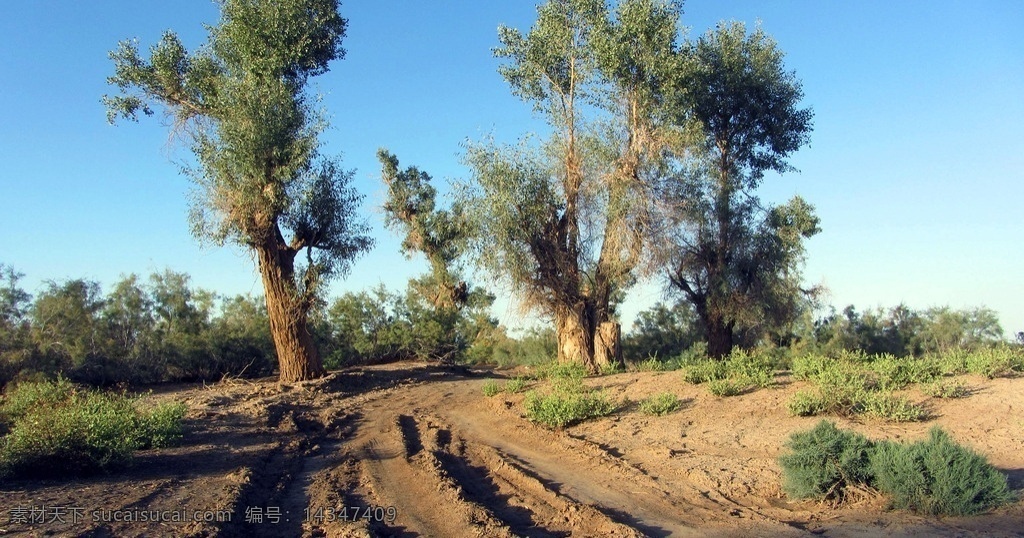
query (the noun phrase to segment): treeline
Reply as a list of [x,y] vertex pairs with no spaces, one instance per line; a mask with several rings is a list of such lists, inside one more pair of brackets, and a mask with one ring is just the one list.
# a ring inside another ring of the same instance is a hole
[[[1003,343],[1006,339],[996,312],[986,307],[958,310],[946,306],[914,310],[902,304],[891,308],[877,308],[859,312],[852,304],[838,313],[834,308],[826,315],[815,318],[810,308],[804,308],[799,316],[782,330],[769,333],[752,329],[739,331],[737,346],[746,349],[768,346],[787,349],[795,354],[811,353],[834,356],[844,351],[860,351],[870,355],[888,354],[898,357],[918,356],[955,350],[974,350]],[[639,314],[630,335],[623,339],[626,356],[636,359],[651,356],[658,358],[673,358],[706,341],[699,319],[688,302],[680,302],[673,305],[657,304],[652,308]],[[1018,344],[1024,345],[1024,332],[1019,332],[1014,336]]]
[[[258,377],[272,374],[278,368],[264,298],[259,296],[224,296],[193,286],[187,274],[167,270],[142,278],[136,275],[125,276],[106,291],[96,282],[84,279],[49,282],[34,297],[19,285],[21,274],[0,263],[0,385],[15,379],[52,378],[57,372],[74,381],[96,385],[212,380],[225,376]],[[311,331],[329,369],[347,365],[407,359],[454,361],[474,360],[489,361],[495,353],[511,361],[522,362],[521,352],[487,312],[494,298],[476,290],[468,299],[467,307],[457,310],[439,310],[425,302],[412,284],[405,293],[390,292],[382,287],[369,292],[347,293],[329,304],[319,304],[312,317]]]

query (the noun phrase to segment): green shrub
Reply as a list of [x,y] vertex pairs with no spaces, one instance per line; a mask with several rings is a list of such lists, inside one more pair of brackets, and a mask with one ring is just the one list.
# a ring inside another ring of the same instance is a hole
[[788,495],[797,498],[813,498],[821,500],[843,500],[848,494],[847,488],[851,486],[862,486],[868,484],[871,478],[870,454],[873,444],[863,436],[852,432],[840,430],[832,422],[822,421],[810,431],[793,433],[786,445],[792,452],[779,457],[784,479],[783,488]]
[[487,397],[492,397],[500,393],[502,389],[496,380],[491,379],[485,382],[482,388],[483,394]]
[[528,384],[528,380],[524,377],[516,377],[505,382],[504,392],[511,394],[522,392]]
[[909,358],[900,358],[887,354],[876,356],[869,368],[877,375],[880,388],[888,390],[901,389],[913,383],[925,383],[930,382],[937,378],[941,373],[940,367],[932,361]]
[[740,348],[734,348],[725,361],[726,377],[745,380],[760,387],[768,387],[773,381],[774,364],[771,354],[764,352],[747,352]]
[[975,514],[1008,502],[1012,499],[1005,476],[987,462],[985,458],[954,442],[944,431],[937,427],[932,429],[927,440],[909,444],[879,443],[871,457],[871,467],[878,489],[892,496],[894,506],[930,514],[957,515]]
[[700,361],[692,363],[684,367],[683,372],[683,377],[686,382],[693,384],[700,384],[725,378],[729,375],[725,361],[709,359],[705,359]]
[[924,360],[931,362],[939,368],[941,374],[946,375],[959,375],[967,373],[967,351],[959,348],[955,348],[951,350],[940,354],[930,354],[925,356]]
[[[84,474],[118,467],[127,463],[136,449],[167,446],[181,438],[181,422],[186,408],[180,404],[160,405],[147,412],[138,410],[138,399],[121,394],[88,391],[61,380],[19,385],[6,396],[2,409],[3,416],[7,417],[9,429],[0,446],[0,476],[40,477]],[[26,408],[26,402],[36,403]]]
[[971,373],[984,375],[991,379],[997,377],[1012,377],[1019,374],[1024,373],[1024,351],[1006,346],[979,349],[966,354],[966,369]]
[[64,403],[75,395],[76,387],[73,383],[62,377],[58,376],[55,381],[31,382],[19,383],[8,390],[4,396],[0,408],[0,419],[9,422],[13,422],[30,411],[42,407],[51,407]]
[[937,381],[922,387],[923,392],[930,396],[938,398],[963,398],[969,395],[970,391],[962,382],[953,380],[947,380],[945,381]]
[[797,416],[815,416],[826,412],[828,407],[828,403],[825,398],[820,392],[816,391],[801,390],[796,393],[788,403],[788,408],[791,414]]
[[748,379],[726,378],[713,380],[708,382],[708,389],[710,393],[716,396],[723,397],[735,396],[741,394],[750,389],[752,385]]
[[642,361],[636,363],[635,367],[638,372],[659,372],[665,370],[665,364],[655,357],[650,357]]
[[663,392],[649,397],[641,401],[639,405],[640,410],[646,414],[659,416],[666,415],[673,412],[679,408],[680,403],[678,397],[674,394],[670,392]]
[[625,372],[626,371],[624,367],[621,363],[615,362],[610,362],[605,364],[600,367],[600,375],[612,375]]
[[882,418],[894,422],[911,422],[924,420],[927,416],[925,409],[919,405],[913,403],[904,397],[898,396],[885,392],[868,393],[862,405],[862,413],[878,418]]
[[800,380],[809,380],[815,377],[822,371],[835,362],[835,360],[821,355],[805,355],[792,358],[791,372],[794,378]]
[[184,403],[176,402],[160,404],[147,412],[141,413],[139,426],[141,430],[140,435],[141,442],[140,449],[157,448],[164,448],[177,445],[183,434],[182,424],[187,408]]
[[524,403],[527,417],[534,422],[538,422],[550,428],[560,428],[592,418],[609,415],[618,407],[602,393],[572,392],[565,392],[557,390],[551,393],[543,394],[531,390],[527,395]]

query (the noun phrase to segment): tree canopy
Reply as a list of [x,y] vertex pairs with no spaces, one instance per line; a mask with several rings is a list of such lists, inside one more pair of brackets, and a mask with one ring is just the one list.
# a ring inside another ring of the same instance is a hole
[[305,90],[307,79],[327,72],[330,62],[345,57],[342,43],[348,22],[338,14],[337,0],[225,0],[221,5],[221,22],[210,29],[209,42],[190,54],[172,31],[151,48],[149,58],[142,57],[135,42],[123,41],[111,55],[116,72],[108,81],[122,93],[104,97],[110,122],[120,117],[135,120],[139,114],[152,115],[154,105],[162,105],[191,145],[198,164],[190,171],[198,190],[193,199],[192,224],[196,235],[220,243],[235,242],[256,252],[283,380],[297,380],[323,375],[323,366],[307,329],[306,314],[318,299],[325,278],[346,272],[353,258],[372,247],[365,223],[354,214],[361,197],[349,186],[352,173],[343,170],[337,161],[321,157],[318,136],[326,123]]

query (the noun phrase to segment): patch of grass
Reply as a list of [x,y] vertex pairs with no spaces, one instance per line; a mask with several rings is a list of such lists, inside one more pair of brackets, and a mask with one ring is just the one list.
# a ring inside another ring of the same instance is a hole
[[1011,501],[1013,497],[1009,489],[1006,476],[990,465],[985,458],[954,442],[946,432],[937,427],[931,430],[927,440],[909,444],[900,444],[889,442],[879,443],[871,457],[871,467],[875,483],[880,490],[892,496],[894,506],[934,515],[966,515],[979,513]]
[[635,369],[639,372],[659,372],[665,370],[665,364],[655,357],[650,357],[635,364]]
[[834,423],[822,420],[811,430],[792,434],[786,446],[791,452],[780,457],[779,462],[783,470],[783,490],[793,498],[812,498],[822,500],[843,501],[853,488],[861,488],[871,481],[871,462],[870,457],[873,444],[863,436],[857,433],[838,429]]
[[709,359],[705,359],[698,362],[692,363],[683,368],[683,378],[687,383],[694,384],[700,384],[725,378],[729,375],[724,361]]
[[955,380],[941,380],[922,386],[923,392],[931,397],[947,399],[964,398],[970,394],[970,390],[961,381]]
[[935,515],[967,515],[980,513],[1014,500],[1006,476],[988,463],[985,458],[956,443],[938,427],[932,429],[927,440],[910,443],[881,442],[875,443],[856,433],[838,429],[832,422],[822,421],[812,430],[794,433],[785,446],[791,450],[778,458],[783,471],[783,490],[793,498],[811,498],[841,502],[855,493],[869,492],[874,488],[891,497],[894,507]]
[[623,365],[615,362],[611,362],[600,366],[600,375],[604,376],[617,374],[619,373],[623,373],[626,371]]
[[568,392],[556,391],[546,394],[542,394],[536,391],[530,391],[527,395],[524,403],[527,417],[532,421],[540,423],[550,428],[562,428],[592,418],[608,415],[615,411],[617,405],[609,400],[605,394],[598,392]]
[[1024,372],[1024,350],[1018,349],[1006,345],[976,350],[967,354],[965,361],[967,372],[984,375],[990,379],[998,377],[1013,377]]
[[90,473],[122,466],[129,462],[135,450],[168,446],[180,440],[185,407],[181,404],[163,404],[148,410],[139,410],[140,399],[121,394],[86,390],[62,380],[50,382],[24,384],[14,388],[5,398],[0,412],[8,422],[9,431],[0,445],[0,475],[19,477],[48,477]]
[[893,422],[913,422],[925,420],[929,416],[923,407],[910,401],[904,397],[885,392],[874,392],[868,394],[863,403],[861,412],[872,417],[881,418]]
[[824,397],[819,391],[811,390],[801,390],[794,394],[787,406],[791,414],[797,416],[814,416],[822,414],[826,412],[828,408],[828,403]]
[[640,410],[646,414],[650,415],[661,416],[666,415],[675,411],[679,408],[680,402],[677,396],[670,392],[664,392],[649,397],[643,400],[639,404]]
[[523,391],[527,385],[529,381],[524,377],[516,377],[505,382],[504,391],[509,394],[513,394],[518,393]]
[[498,382],[496,380],[490,379],[484,383],[482,388],[483,394],[487,397],[492,397],[500,393],[502,389]]
[[711,394],[721,397],[727,397],[739,395],[750,389],[752,385],[749,380],[734,378],[727,378],[723,379],[718,379],[708,382],[708,389]]

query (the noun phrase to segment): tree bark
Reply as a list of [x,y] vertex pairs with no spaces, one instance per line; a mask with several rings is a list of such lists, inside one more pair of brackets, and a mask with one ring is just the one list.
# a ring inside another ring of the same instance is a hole
[[594,352],[595,363],[598,368],[603,368],[610,365],[620,366],[624,366],[621,342],[621,325],[616,322],[607,321],[600,324],[597,329],[595,336],[595,354]]
[[593,339],[594,335],[592,324],[588,322],[584,306],[581,302],[575,308],[561,307],[555,315],[556,332],[558,344],[557,359],[558,363],[569,363],[574,362],[582,364],[590,371],[595,371]]
[[708,356],[715,359],[721,359],[729,355],[734,344],[734,331],[733,322],[727,322],[721,317],[710,316],[705,321],[705,328],[708,345]]
[[294,252],[285,249],[283,245],[271,238],[255,248],[263,284],[271,331],[279,364],[279,380],[286,383],[319,378],[326,374],[321,358],[309,331],[307,319],[308,309],[298,297],[294,279]]

